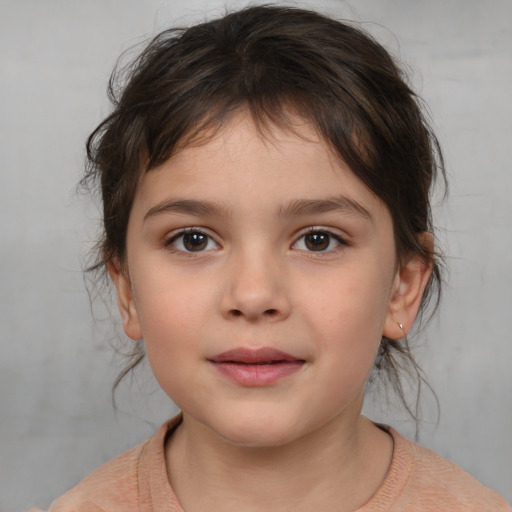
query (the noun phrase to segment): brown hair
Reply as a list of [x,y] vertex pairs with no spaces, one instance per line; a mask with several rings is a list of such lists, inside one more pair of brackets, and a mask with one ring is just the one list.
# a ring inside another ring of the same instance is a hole
[[[423,307],[428,303],[435,285],[440,285],[440,269],[437,255],[420,241],[420,233],[433,231],[429,194],[436,175],[445,176],[439,145],[422,112],[419,99],[407,84],[403,73],[384,48],[361,30],[311,11],[287,7],[266,5],[250,7],[186,29],[170,29],[156,36],[131,65],[111,75],[109,95],[115,109],[93,132],[87,141],[88,167],[82,184],[100,183],[103,205],[104,233],[94,270],[104,269],[107,262],[115,257],[122,265],[125,259],[127,225],[139,177],[164,162],[181,147],[200,137],[215,133],[235,111],[245,107],[259,126],[270,123],[293,130],[290,111],[310,122],[335,152],[368,187],[387,205],[393,220],[397,256],[400,263],[413,253],[433,264],[433,272],[423,298]],[[376,365],[377,373],[387,375],[408,409],[400,382],[400,369],[411,368],[421,380],[421,374],[410,352],[407,340],[397,341],[383,337]],[[143,352],[135,352],[133,361],[118,378],[115,384],[143,358]]]

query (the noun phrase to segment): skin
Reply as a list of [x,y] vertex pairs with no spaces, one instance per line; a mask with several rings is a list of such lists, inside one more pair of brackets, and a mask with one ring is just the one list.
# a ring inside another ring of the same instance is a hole
[[[161,387],[183,411],[183,422],[166,445],[167,472],[174,491],[187,512],[212,509],[219,511],[294,510],[328,509],[340,511],[357,509],[370,499],[384,479],[392,457],[392,438],[360,415],[365,386],[383,334],[394,339],[402,337],[399,321],[407,328],[413,324],[431,268],[415,257],[397,269],[392,222],[388,209],[330,150],[308,125],[297,118],[299,135],[270,126],[262,137],[249,116],[242,110],[208,141],[183,148],[161,167],[142,175],[128,224],[126,262],[110,264],[126,334],[134,339],[144,339],[148,360]],[[225,377],[209,362],[216,354],[236,348],[273,347],[305,361],[298,371],[266,386],[243,386]],[[183,228],[199,233],[206,245],[191,253]],[[311,230],[326,243],[319,248],[311,245]]]

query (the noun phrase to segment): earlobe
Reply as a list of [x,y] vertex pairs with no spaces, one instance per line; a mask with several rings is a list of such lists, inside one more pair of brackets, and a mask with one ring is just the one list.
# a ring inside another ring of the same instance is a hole
[[[419,255],[415,255],[409,259],[407,263],[398,270],[393,284],[388,313],[386,319],[383,331],[383,335],[392,339],[399,339],[403,337],[408,333],[414,322],[421,304],[425,289],[429,281],[432,270],[432,262],[426,260]],[[428,237],[429,246],[431,244],[431,235],[427,233]]]
[[130,280],[127,272],[122,269],[117,259],[111,259],[107,264],[108,271],[115,285],[119,310],[122,318],[124,330],[127,336],[134,340],[138,340],[142,338],[142,332],[134,299]]

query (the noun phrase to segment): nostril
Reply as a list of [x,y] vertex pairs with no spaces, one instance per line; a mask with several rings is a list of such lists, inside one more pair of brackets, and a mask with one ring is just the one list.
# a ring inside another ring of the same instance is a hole
[[[249,312],[247,313],[243,311],[245,310],[235,309],[231,309],[228,314],[232,317],[242,317],[244,316],[251,317],[252,319],[253,315]],[[264,317],[268,317],[271,318],[279,316],[279,310],[274,308],[270,308],[265,310],[260,315]],[[255,317],[259,317],[260,313],[253,316]]]

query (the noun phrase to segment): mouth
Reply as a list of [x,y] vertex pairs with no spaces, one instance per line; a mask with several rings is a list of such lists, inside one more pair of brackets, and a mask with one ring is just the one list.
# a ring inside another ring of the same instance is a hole
[[306,362],[305,360],[283,352],[270,347],[265,347],[256,349],[238,348],[224,352],[213,357],[208,360],[223,376],[240,385],[247,387],[256,387],[267,386],[293,374],[300,370]]

